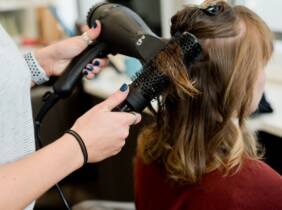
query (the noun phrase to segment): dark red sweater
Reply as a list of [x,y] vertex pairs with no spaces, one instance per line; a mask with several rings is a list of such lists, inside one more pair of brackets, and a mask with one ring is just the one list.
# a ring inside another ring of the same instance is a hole
[[189,185],[183,186],[172,184],[167,178],[163,169],[156,165],[146,165],[137,157],[135,169],[135,197],[137,210],[282,210],[282,177],[262,161],[246,160],[238,173],[232,176],[224,177],[219,171],[215,171],[204,176],[201,183],[193,186]]

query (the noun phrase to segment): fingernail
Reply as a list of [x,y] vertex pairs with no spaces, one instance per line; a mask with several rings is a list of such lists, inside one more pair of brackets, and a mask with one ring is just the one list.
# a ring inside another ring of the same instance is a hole
[[128,89],[128,85],[124,83],[120,88],[121,93],[122,92],[124,92]]
[[92,71],[94,67],[90,64],[87,64],[86,69]]
[[97,60],[92,64],[95,66],[99,66],[100,64],[101,63]]
[[87,76],[88,75],[88,71],[86,70],[84,70],[83,73],[84,76]]
[[92,25],[92,28],[94,28],[94,30],[97,26],[97,24],[96,20],[95,20]]

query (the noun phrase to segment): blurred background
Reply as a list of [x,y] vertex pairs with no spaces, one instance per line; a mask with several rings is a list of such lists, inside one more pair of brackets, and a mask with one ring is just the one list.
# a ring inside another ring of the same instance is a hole
[[[65,38],[81,34],[85,29],[86,14],[92,5],[104,1],[94,0],[0,0],[0,23],[12,37],[22,52],[34,50]],[[133,165],[136,146],[136,138],[141,128],[152,120],[150,114],[145,113],[142,124],[132,128],[127,144],[119,155],[97,164],[92,164],[84,167],[67,178],[62,182],[63,190],[71,204],[78,204],[75,209],[79,210],[88,209],[108,209],[134,209],[133,178]],[[257,112],[251,118],[248,122],[250,128],[256,131],[259,139],[266,149],[265,161],[282,175],[282,61],[282,1],[272,0],[231,0],[230,3],[246,5],[260,15],[270,27],[275,35],[275,49],[273,57],[267,68],[267,83],[264,97]],[[75,119],[91,107],[104,99],[117,89],[123,82],[130,82],[130,78],[141,68],[140,62],[135,59],[119,55],[111,58],[111,65],[104,70],[98,77],[91,81],[83,81],[76,90],[72,97],[59,103],[48,115],[42,127],[42,135],[45,145],[60,136],[64,130],[70,127]],[[129,7],[140,15],[156,34],[169,38],[170,19],[172,15],[186,4],[201,4],[202,0],[109,0],[108,2],[118,3]],[[51,209],[63,209],[63,204],[55,190],[51,190],[40,198],[36,205],[36,210]],[[33,110],[35,115],[42,104],[41,99],[43,95],[57,78],[52,78],[50,82],[44,86],[32,89]]]

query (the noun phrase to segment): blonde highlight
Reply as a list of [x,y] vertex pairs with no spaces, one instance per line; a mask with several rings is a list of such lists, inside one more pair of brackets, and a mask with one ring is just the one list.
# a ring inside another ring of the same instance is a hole
[[[173,82],[167,94],[162,95],[155,116],[156,121],[149,127],[145,128],[139,137],[138,153],[146,164],[156,163],[162,165],[171,179],[180,183],[197,183],[203,175],[217,169],[223,169],[224,173],[235,172],[239,169],[244,158],[259,159],[258,146],[254,136],[245,128],[245,120],[250,113],[249,109],[253,95],[254,84],[261,65],[265,65],[270,58],[273,50],[272,41],[272,33],[266,25],[257,15],[247,8],[240,6],[233,7],[223,1],[209,1],[204,2],[205,6],[217,4],[223,7],[223,11],[218,16],[210,17],[201,12],[203,8],[188,6],[176,14],[172,19],[171,34],[187,31],[193,34],[200,40],[204,53],[202,60],[196,62],[187,68],[182,64],[173,64],[174,68],[165,70]],[[157,65],[165,69],[164,59],[181,58],[181,53],[176,47],[168,54],[173,57],[160,56]]]

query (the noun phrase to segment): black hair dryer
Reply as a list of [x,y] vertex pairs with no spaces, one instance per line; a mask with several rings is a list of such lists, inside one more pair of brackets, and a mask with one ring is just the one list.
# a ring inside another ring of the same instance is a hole
[[166,41],[155,35],[138,15],[128,8],[121,5],[108,3],[103,3],[97,5],[90,9],[87,19],[88,26],[91,27],[96,20],[100,20],[102,27],[102,31],[96,42],[90,45],[79,55],[75,57],[69,65],[64,73],[53,86],[54,92],[59,98],[65,98],[69,96],[77,83],[79,82],[82,77],[82,71],[84,67],[96,57],[103,57],[109,54],[113,54],[114,55],[118,53],[137,58],[143,63],[150,61],[161,49],[165,47]]

